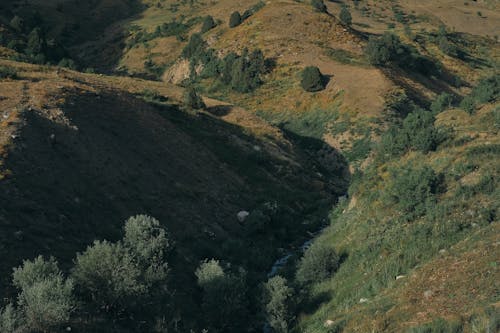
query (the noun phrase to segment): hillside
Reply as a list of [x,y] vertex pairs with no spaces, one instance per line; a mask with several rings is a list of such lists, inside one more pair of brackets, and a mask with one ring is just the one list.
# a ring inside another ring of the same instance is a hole
[[337,332],[500,332],[499,214],[500,44],[500,5],[493,0],[457,1],[364,0],[352,1],[295,0],[243,1],[163,0],[23,1],[5,0],[0,5],[0,305],[0,332],[77,332]]

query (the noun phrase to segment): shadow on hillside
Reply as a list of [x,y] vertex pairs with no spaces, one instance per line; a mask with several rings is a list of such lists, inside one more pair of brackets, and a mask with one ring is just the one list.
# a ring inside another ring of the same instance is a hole
[[231,111],[233,107],[234,106],[228,105],[215,105],[217,106],[212,106],[207,108],[206,111],[215,116],[221,117],[229,114]]
[[312,314],[316,312],[323,304],[326,304],[331,301],[332,297],[332,295],[328,292],[322,292],[310,298],[308,298],[301,306],[301,312],[305,314]]
[[[82,251],[96,239],[118,240],[122,235],[123,221],[131,215],[146,214],[156,217],[167,227],[181,254],[171,263],[184,282],[194,280],[195,265],[204,258],[220,258],[241,266],[251,258],[255,258],[248,270],[261,272],[272,265],[274,253],[321,223],[335,199],[337,193],[345,192],[345,183],[327,179],[329,170],[316,159],[322,158],[322,153],[310,150],[319,148],[322,141],[290,135],[293,146],[275,144],[281,155],[266,150],[266,143],[248,134],[241,128],[207,115],[190,115],[170,105],[154,106],[132,96],[113,92],[73,96],[62,108],[71,126],[48,119],[41,111],[26,111],[24,125],[14,146],[4,163],[13,174],[0,182],[0,257],[5,258],[0,269],[0,290],[4,291],[9,284],[11,268],[19,265],[22,260],[41,254],[55,256],[66,271],[77,251]],[[248,239],[235,217],[237,212],[263,206],[267,202],[279,202],[279,214],[272,217],[272,223],[254,239]],[[192,284],[178,285],[179,295],[192,294]],[[268,256],[253,255],[255,248]],[[317,222],[305,225],[304,220]],[[321,177],[315,171],[324,173]]]

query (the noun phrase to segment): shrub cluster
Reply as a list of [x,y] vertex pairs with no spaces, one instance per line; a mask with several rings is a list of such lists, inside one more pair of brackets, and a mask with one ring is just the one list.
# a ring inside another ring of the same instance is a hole
[[409,113],[401,125],[393,125],[382,137],[379,152],[384,156],[398,156],[410,150],[414,150],[421,151],[425,153],[436,149],[437,145],[444,140],[444,133],[434,126],[435,117],[431,112],[422,109],[418,109],[413,112]]
[[483,103],[494,102],[498,100],[500,95],[500,75],[497,74],[490,77],[485,78],[479,81],[478,85],[472,90],[472,92],[461,101],[460,107],[466,111],[471,114],[475,112],[475,110],[478,105]]
[[320,71],[318,67],[312,66],[307,66],[302,72],[301,85],[303,89],[309,92],[314,92],[322,90],[325,88],[325,81],[324,77]]
[[412,46],[406,45],[402,43],[398,36],[388,32],[379,37],[371,36],[366,47],[365,52],[371,64],[378,66],[387,66],[393,64],[398,66],[404,69],[428,75],[436,74],[440,71],[439,67],[436,63],[425,57],[419,54],[417,50]]
[[435,173],[433,169],[427,166],[421,167],[414,167],[410,165],[406,165],[401,168],[392,170],[391,172],[392,182],[387,191],[390,200],[395,202],[400,210],[404,213],[407,219],[411,219],[423,215],[426,211],[428,207],[434,204],[436,199],[435,195],[437,194],[441,184],[441,177]]
[[298,265],[296,275],[297,280],[301,283],[319,282],[331,276],[337,269],[339,265],[339,257],[333,248],[324,243],[314,242],[311,247],[306,250]]
[[224,85],[238,92],[245,93],[253,91],[262,83],[261,76],[266,70],[264,55],[261,50],[257,49],[251,52],[246,49],[244,49],[241,55],[232,52],[228,54],[221,60],[214,49],[208,48],[206,43],[202,38],[200,34],[193,34],[188,43],[181,53],[183,57],[190,60],[192,70],[191,77],[195,76],[194,68],[201,63],[203,69],[200,75],[203,78],[216,78]]

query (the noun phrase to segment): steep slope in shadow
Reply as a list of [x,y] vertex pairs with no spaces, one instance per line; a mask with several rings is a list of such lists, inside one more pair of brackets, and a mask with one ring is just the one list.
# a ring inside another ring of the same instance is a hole
[[[241,128],[221,121],[208,115],[191,116],[171,106],[156,107],[132,96],[116,91],[106,91],[100,94],[90,93],[72,95],[63,106],[65,121],[51,120],[44,111],[25,111],[23,127],[4,164],[13,174],[0,182],[0,237],[2,262],[0,290],[5,290],[9,282],[10,270],[24,259],[40,254],[53,255],[67,268],[77,251],[81,251],[96,238],[114,240],[120,237],[124,219],[133,214],[145,213],[156,217],[167,226],[176,245],[176,254],[172,261],[173,271],[187,279],[194,279],[193,271],[200,260],[207,257],[221,258],[263,274],[277,256],[277,249],[298,240],[303,232],[316,228],[336,196],[346,189],[342,179],[345,166],[341,160],[334,168],[327,166],[328,154],[338,156],[333,150],[311,151],[279,142],[281,157],[266,151],[266,143],[244,133]],[[260,210],[270,202],[277,203],[277,211],[260,226],[247,225],[237,222],[236,215],[239,210]]]

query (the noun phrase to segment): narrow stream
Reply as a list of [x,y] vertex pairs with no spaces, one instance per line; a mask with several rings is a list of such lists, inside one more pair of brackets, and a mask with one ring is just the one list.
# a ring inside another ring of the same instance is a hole
[[[289,259],[300,250],[301,255],[310,247],[313,242],[329,225],[326,225],[316,232],[309,235],[312,236],[302,244],[299,248],[299,250],[295,249],[291,249],[288,251],[281,257],[275,261],[267,275],[267,279],[274,277],[278,272],[282,268],[287,264]],[[269,323],[265,323],[263,327],[263,333],[272,333],[273,331]]]

